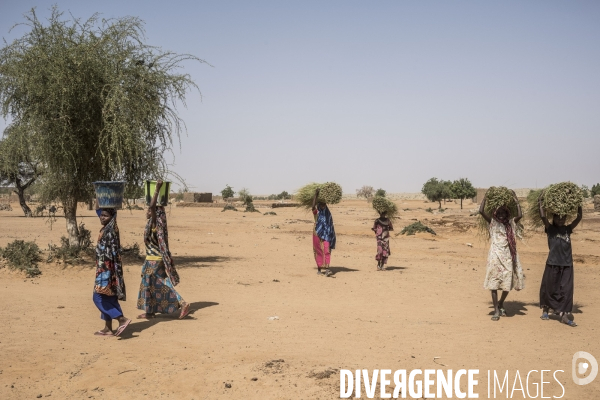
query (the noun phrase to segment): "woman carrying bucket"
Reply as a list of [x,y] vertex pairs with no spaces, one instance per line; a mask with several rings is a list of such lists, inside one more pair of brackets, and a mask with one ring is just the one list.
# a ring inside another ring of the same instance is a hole
[[100,208],[96,198],[96,211],[102,225],[96,248],[96,276],[94,288],[93,301],[101,313],[101,317],[105,322],[105,328],[94,333],[98,336],[113,336],[112,326],[112,320],[115,319],[120,323],[114,335],[119,336],[132,321],[125,317],[119,304],[119,300],[125,301],[126,295],[120,252],[121,248],[119,231],[116,220],[116,208]]
[[177,292],[174,287],[179,283],[179,277],[169,250],[166,215],[163,206],[157,206],[158,196],[163,183],[160,179],[156,184],[155,191],[146,214],[147,222],[144,234],[144,240],[146,247],[146,260],[142,268],[141,283],[138,298],[137,308],[145,312],[139,315],[137,319],[149,319],[154,318],[156,313],[172,313],[180,309],[179,319],[183,318],[189,314],[189,306]]

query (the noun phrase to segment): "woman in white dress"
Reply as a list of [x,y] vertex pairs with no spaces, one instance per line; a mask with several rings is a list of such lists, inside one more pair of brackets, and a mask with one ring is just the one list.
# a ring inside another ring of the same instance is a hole
[[[513,192],[518,211],[517,217],[511,218],[510,211],[506,206],[500,207],[494,211],[492,216],[485,214],[485,197],[478,211],[489,224],[490,238],[491,243],[488,257],[484,288],[491,291],[494,308],[494,314],[491,319],[497,322],[501,316],[507,316],[504,307],[504,302],[510,290],[520,290],[524,288],[524,277],[522,268],[516,248],[516,234],[517,224],[522,217],[522,211],[514,191]],[[502,290],[502,297],[498,300],[498,290]]]

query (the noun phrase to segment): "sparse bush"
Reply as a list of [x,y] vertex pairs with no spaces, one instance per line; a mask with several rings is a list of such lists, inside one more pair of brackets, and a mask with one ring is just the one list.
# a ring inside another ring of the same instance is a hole
[[226,204],[222,211],[223,212],[227,211],[228,210],[234,211],[238,211],[234,206],[230,204]]
[[375,197],[385,197],[387,192],[383,189],[379,188],[375,193]]
[[263,214],[264,215],[272,215],[276,216],[278,214],[274,213],[276,212],[270,211]]
[[0,248],[0,256],[7,260],[10,267],[26,272],[28,277],[32,277],[41,274],[37,264],[41,259],[41,251],[35,242],[19,240],[15,240],[7,245],[5,248]]
[[358,198],[362,197],[368,200],[369,199],[373,197],[373,194],[374,190],[372,186],[366,186],[366,185],[361,188],[356,190],[356,193]]

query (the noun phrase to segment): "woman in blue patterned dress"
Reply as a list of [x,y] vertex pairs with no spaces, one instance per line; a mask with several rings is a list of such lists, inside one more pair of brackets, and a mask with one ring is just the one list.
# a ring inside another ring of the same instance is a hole
[[174,288],[179,282],[179,276],[175,267],[168,245],[168,235],[166,215],[163,207],[156,205],[158,194],[162,185],[162,181],[158,180],[155,191],[147,213],[148,220],[144,233],[144,240],[146,248],[146,260],[142,268],[141,283],[138,298],[137,308],[144,311],[137,319],[150,319],[155,317],[156,313],[173,313],[180,309],[180,320],[189,314],[189,306]]

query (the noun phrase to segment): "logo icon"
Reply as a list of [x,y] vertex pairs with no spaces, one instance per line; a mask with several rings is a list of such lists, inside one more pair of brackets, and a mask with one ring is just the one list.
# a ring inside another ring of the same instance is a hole
[[[586,352],[580,351],[573,354],[572,365],[572,375],[574,383],[578,385],[586,385],[592,382],[596,377],[598,373],[598,363],[596,359],[590,354]],[[588,372],[589,370],[589,375],[585,376]]]

